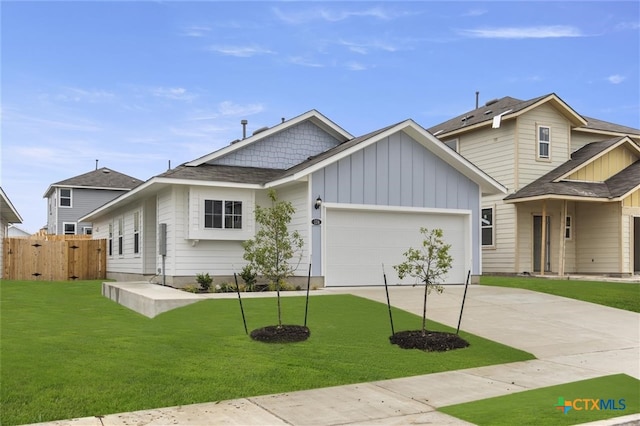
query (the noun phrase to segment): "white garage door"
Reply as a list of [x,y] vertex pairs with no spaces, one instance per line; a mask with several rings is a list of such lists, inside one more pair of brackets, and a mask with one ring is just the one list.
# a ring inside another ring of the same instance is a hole
[[403,254],[409,247],[420,248],[422,243],[420,227],[443,229],[445,242],[452,245],[450,253],[453,258],[453,266],[443,283],[448,284],[460,284],[466,281],[466,269],[470,266],[469,227],[469,214],[412,213],[392,211],[339,209],[326,209],[325,231],[325,286],[351,286],[384,285],[382,264],[384,264],[388,285],[405,284],[414,284],[416,280],[410,277],[400,281],[393,266],[403,262]]

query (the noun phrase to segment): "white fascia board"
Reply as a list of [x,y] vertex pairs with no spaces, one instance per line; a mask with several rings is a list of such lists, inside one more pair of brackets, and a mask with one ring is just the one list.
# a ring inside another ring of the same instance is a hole
[[6,205],[9,209],[9,213],[12,215],[6,214],[3,208],[3,214],[8,223],[21,223],[24,221],[2,188],[0,186],[0,195],[2,199],[1,202]]
[[306,168],[297,173],[265,184],[265,188],[275,187],[292,181],[297,181],[331,164],[373,144],[401,130],[402,125],[410,121],[411,120],[406,120],[398,125],[353,146]]
[[448,164],[467,177],[479,185],[484,194],[507,194],[507,188],[488,175],[479,168],[464,157],[447,146],[439,139],[435,137],[423,128],[410,120],[410,125],[403,129],[406,133],[420,143]]
[[102,206],[79,219],[79,221],[90,221],[91,218],[100,216],[101,214],[105,213],[120,204],[136,198],[146,192],[151,192],[151,186],[157,186],[180,185],[194,186],[217,187],[251,189],[261,189],[264,187],[259,184],[250,184],[230,182],[211,181],[182,179],[176,179],[160,177],[156,177],[123,194]]
[[577,166],[554,180],[555,183],[565,180],[567,176],[569,176],[574,173],[580,169],[585,167],[592,163],[606,154],[616,149],[622,145],[626,144],[631,151],[635,151],[635,152],[640,158],[640,147],[635,143],[627,136],[605,150],[594,156],[587,161]]
[[278,124],[259,133],[251,136],[232,144],[185,164],[187,166],[198,166],[220,157],[222,157],[234,151],[256,142],[261,139],[265,138],[310,119],[317,125],[323,126],[325,131],[328,130],[338,136],[343,138],[345,141],[353,138],[353,136],[320,113],[316,110],[312,110],[292,119]]
[[403,131],[436,155],[467,177],[478,184],[485,194],[491,194],[508,193],[506,188],[459,154],[455,152],[412,120],[409,119],[354,146],[315,164],[295,174],[266,184],[265,188],[275,187],[290,181],[296,181],[350,155],[398,132]]
[[322,206],[327,209],[333,209],[359,211],[393,212],[412,213],[419,214],[423,213],[449,215],[471,215],[473,210],[467,209],[428,208],[420,207],[396,206],[359,204],[337,203],[333,202],[327,203],[322,202]]
[[597,129],[593,129],[582,127],[577,127],[571,130],[574,131],[593,134],[604,135],[612,137],[627,136],[631,138],[638,139],[640,138],[640,133],[628,133],[612,131],[603,130]]
[[601,203],[606,202],[619,201],[619,199],[602,198],[592,197],[569,196],[561,195],[541,195],[537,196],[506,200],[502,201],[507,204],[512,204],[526,202],[548,200],[562,200],[571,201],[594,202]]

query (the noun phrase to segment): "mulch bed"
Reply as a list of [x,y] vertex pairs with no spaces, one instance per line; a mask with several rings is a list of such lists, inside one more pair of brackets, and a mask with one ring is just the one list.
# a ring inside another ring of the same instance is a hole
[[420,330],[412,330],[408,331],[400,331],[389,337],[391,343],[395,344],[404,349],[418,349],[430,352],[440,352],[463,348],[469,346],[468,342],[457,335],[453,333],[430,331],[427,330],[425,334]]
[[251,338],[258,341],[269,343],[288,343],[304,341],[308,339],[310,335],[310,331],[306,326],[294,325],[284,325],[280,326],[268,326],[253,330],[250,334]]

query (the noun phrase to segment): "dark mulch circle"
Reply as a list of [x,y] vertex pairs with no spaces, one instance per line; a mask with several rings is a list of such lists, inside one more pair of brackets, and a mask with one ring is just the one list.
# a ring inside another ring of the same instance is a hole
[[308,339],[310,335],[310,331],[306,326],[292,325],[284,325],[280,326],[268,326],[253,330],[250,334],[251,338],[258,341],[269,343],[288,343],[304,341]]
[[395,344],[404,349],[419,349],[425,351],[433,351],[440,352],[463,348],[469,346],[468,342],[457,335],[453,333],[430,331],[427,330],[425,335],[419,330],[411,330],[397,332],[389,338],[391,343]]

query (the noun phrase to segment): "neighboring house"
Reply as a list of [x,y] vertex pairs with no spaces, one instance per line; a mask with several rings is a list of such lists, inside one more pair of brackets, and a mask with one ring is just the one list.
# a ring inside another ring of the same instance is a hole
[[581,116],[554,93],[529,100],[523,101],[508,97],[488,102],[481,107],[433,127],[428,130],[507,188],[510,195],[495,194],[483,197],[482,218],[483,272],[491,273],[605,274],[615,276],[629,276],[640,269],[640,136],[640,130]]
[[2,188],[0,186],[0,278],[2,278],[4,270],[3,257],[4,259],[4,240],[8,235],[8,228],[11,224],[22,223],[22,219],[18,212],[9,199]]
[[93,225],[90,221],[78,221],[81,217],[142,183],[143,181],[107,168],[103,167],[93,171],[58,182],[49,186],[42,198],[47,198],[48,213],[47,218],[47,234],[65,234],[70,235],[91,234]]
[[17,226],[12,224],[13,225],[9,225],[7,232],[7,237],[26,237],[31,236],[31,234]]
[[254,206],[269,206],[268,189],[275,189],[279,199],[291,202],[296,210],[289,228],[299,231],[304,240],[303,260],[296,273],[300,280],[306,279],[310,262],[314,284],[336,286],[383,284],[383,262],[390,282],[399,283],[392,266],[402,261],[402,252],[421,243],[419,227],[442,228],[446,240],[452,245],[453,267],[447,278],[447,283],[464,283],[468,270],[474,275],[481,275],[480,210],[482,194],[506,194],[506,189],[410,119],[356,138],[318,112],[313,110],[267,129],[258,129],[252,136],[156,176],[82,218],[95,224],[94,238],[108,238],[107,276],[119,280],[135,280],[160,275],[166,284],[178,286],[193,282],[197,273],[208,272],[221,279],[227,279],[244,266],[242,242],[255,236]]

